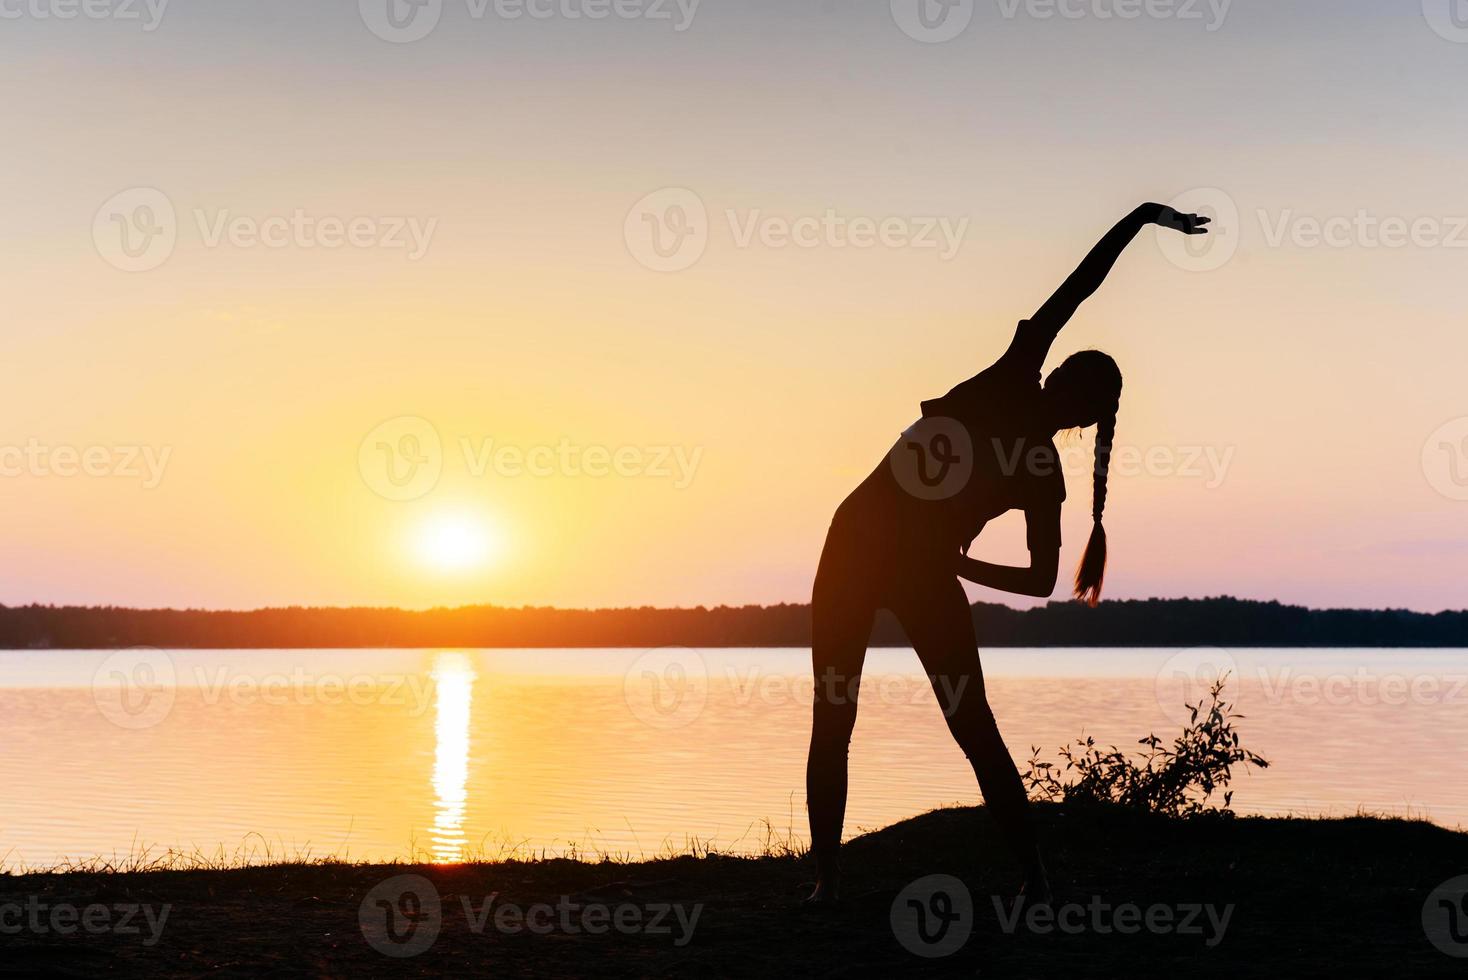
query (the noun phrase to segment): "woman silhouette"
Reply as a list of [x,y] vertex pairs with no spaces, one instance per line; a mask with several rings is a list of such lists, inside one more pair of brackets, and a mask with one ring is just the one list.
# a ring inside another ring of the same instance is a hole
[[[953,735],[973,766],[986,803],[1024,871],[1026,894],[1036,901],[1049,901],[1049,885],[1030,819],[1025,791],[987,702],[969,606],[958,578],[1014,594],[1048,597],[1056,585],[1060,545],[1060,507],[1066,492],[1052,436],[1064,429],[1097,425],[1091,536],[1076,575],[1075,596],[1094,606],[1100,598],[1107,545],[1101,521],[1122,379],[1114,360],[1097,350],[1072,354],[1040,384],[1041,368],[1054,339],[1082,302],[1097,290],[1124,249],[1145,225],[1155,224],[1190,235],[1205,234],[1210,219],[1147,203],[1121,220],[1032,318],[1021,322],[1008,349],[996,363],[939,398],[922,403],[923,418],[904,433],[887,457],[839,507],[828,532],[813,589],[813,663],[816,693],[807,774],[808,809],[818,878],[811,902],[835,901],[839,890],[838,856],[847,792],[847,752],[857,713],[857,689],[875,611],[885,606],[896,615],[924,666]],[[1029,567],[1000,565],[968,558],[966,549],[988,521],[1014,508],[1025,512]]]

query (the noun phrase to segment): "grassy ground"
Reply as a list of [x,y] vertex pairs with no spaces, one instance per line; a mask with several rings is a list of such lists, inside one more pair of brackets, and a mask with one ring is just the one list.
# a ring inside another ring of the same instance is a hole
[[[1423,930],[1423,901],[1442,882],[1468,873],[1468,836],[1423,823],[1388,820],[1166,819],[1126,813],[1041,806],[1040,812],[1067,932],[1038,918],[1005,931],[1016,873],[994,850],[995,828],[982,808],[941,810],[857,839],[846,848],[847,898],[836,910],[806,910],[799,903],[811,880],[809,863],[794,857],[688,857],[640,863],[514,862],[447,867],[314,864],[226,870],[0,875],[0,976],[342,976],[481,974],[491,976],[888,976],[909,970],[985,977],[1256,976],[1463,976],[1468,964],[1435,948]],[[895,928],[893,902],[912,882],[937,873],[962,879],[971,899],[951,887],[903,895]],[[929,946],[914,932],[911,898],[929,915],[956,916],[944,933],[937,918],[927,919]],[[946,958],[919,958],[908,946],[929,953],[956,942],[971,934]],[[81,921],[87,915],[123,929],[90,933]],[[377,898],[388,900],[401,944],[386,936],[387,915]],[[516,912],[530,912],[538,932],[526,931]],[[497,895],[481,929],[473,918]],[[404,882],[426,905],[402,898]]]

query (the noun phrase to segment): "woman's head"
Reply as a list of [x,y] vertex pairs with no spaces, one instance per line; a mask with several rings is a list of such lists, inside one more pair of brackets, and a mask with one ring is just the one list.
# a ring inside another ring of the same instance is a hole
[[1071,355],[1049,375],[1044,384],[1044,393],[1056,430],[1089,427],[1116,413],[1122,386],[1122,376],[1114,360],[1102,351],[1088,350]]
[[1093,530],[1077,572],[1075,586],[1075,595],[1093,607],[1099,602],[1106,564],[1107,544],[1102,519],[1106,501],[1109,462],[1115,435],[1116,418],[1122,386],[1122,376],[1114,360],[1103,352],[1091,350],[1072,355],[1051,373],[1044,383],[1045,397],[1056,429],[1097,426],[1093,490]]

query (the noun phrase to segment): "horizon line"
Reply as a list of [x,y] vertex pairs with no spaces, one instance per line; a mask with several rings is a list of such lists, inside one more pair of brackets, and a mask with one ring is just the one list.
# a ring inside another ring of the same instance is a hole
[[[642,612],[688,612],[730,610],[808,608],[809,600],[766,603],[674,605],[564,606],[523,604],[508,605],[486,602],[416,607],[387,605],[269,605],[250,608],[214,608],[190,606],[136,606],[105,604],[62,604],[34,601],[17,604],[0,601],[0,611],[35,609],[71,611],[121,611],[145,613],[189,613],[246,615],[270,612],[303,611],[343,611],[396,612],[418,614],[475,610],[542,611],[577,613]],[[1468,607],[1426,610],[1400,606],[1373,607],[1351,606],[1313,606],[1276,599],[1261,599],[1219,594],[1215,595],[1104,599],[1096,609],[1117,605],[1153,603],[1226,602],[1259,605],[1271,605],[1317,613],[1342,612],[1399,613],[1428,616],[1468,614]],[[1039,605],[1022,607],[1003,602],[978,600],[969,603],[971,608],[982,606],[1007,609],[1019,613],[1074,605],[1089,612],[1089,607],[1076,599],[1052,599]]]

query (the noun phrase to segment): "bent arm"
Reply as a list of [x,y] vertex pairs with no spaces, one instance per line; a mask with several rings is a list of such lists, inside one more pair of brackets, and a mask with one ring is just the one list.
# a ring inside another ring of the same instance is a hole
[[1060,500],[1038,504],[1024,509],[1027,530],[1027,545],[1032,561],[1028,567],[1001,565],[961,556],[956,570],[959,576],[976,584],[1014,594],[1045,598],[1053,593],[1057,580],[1061,541]]
[[1081,304],[1098,290],[1122,253],[1144,226],[1153,223],[1191,235],[1205,234],[1210,219],[1192,214],[1184,214],[1164,205],[1149,203],[1140,206],[1122,219],[1096,244],[1076,269],[1030,320],[1053,337],[1065,326]]
[[961,578],[982,586],[1013,594],[1044,598],[1053,594],[1058,576],[1059,552],[1059,549],[1031,554],[1031,565],[1026,567],[1002,565],[960,556],[958,574]]

